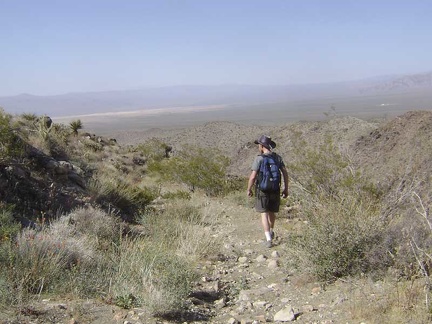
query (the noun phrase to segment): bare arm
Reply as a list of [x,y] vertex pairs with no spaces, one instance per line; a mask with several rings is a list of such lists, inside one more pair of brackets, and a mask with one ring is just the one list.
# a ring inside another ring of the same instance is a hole
[[253,196],[253,194],[252,187],[254,186],[257,175],[257,171],[252,171],[249,178],[248,182],[247,195],[251,197]]
[[288,196],[288,180],[289,182],[288,174],[287,170],[285,166],[281,167],[281,169],[284,181],[284,188],[282,192],[282,197],[285,198]]

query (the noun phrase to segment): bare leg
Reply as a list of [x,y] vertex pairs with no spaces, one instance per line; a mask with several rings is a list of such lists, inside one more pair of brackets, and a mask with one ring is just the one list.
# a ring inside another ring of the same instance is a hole
[[276,218],[276,214],[273,212],[267,212],[268,216],[269,230],[273,231],[275,223]]
[[265,233],[266,232],[270,232],[271,225],[270,220],[270,216],[268,212],[263,212],[265,213],[261,213],[261,217],[262,225]]

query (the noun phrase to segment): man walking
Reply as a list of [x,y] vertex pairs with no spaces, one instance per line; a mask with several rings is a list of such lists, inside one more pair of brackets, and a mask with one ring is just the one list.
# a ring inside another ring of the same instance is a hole
[[[281,191],[280,190],[281,181],[280,173],[283,177],[283,184],[282,197],[286,198],[288,195],[288,174],[284,163],[281,157],[272,151],[277,145],[269,136],[263,135],[254,142],[258,147],[260,154],[255,159],[252,165],[252,170],[248,182],[247,195],[251,198],[253,194],[252,188],[255,183],[256,189],[255,210],[261,214],[261,219],[266,239],[265,246],[271,249],[274,236],[274,228],[276,216],[275,213],[279,212]],[[274,184],[267,185],[266,182]],[[266,181],[267,178],[272,180]]]

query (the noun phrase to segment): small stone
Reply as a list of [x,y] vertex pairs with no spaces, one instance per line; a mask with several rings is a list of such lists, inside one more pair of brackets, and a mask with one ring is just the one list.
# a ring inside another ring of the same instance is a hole
[[254,302],[253,305],[255,307],[262,308],[268,303],[265,301],[256,301],[258,302]]
[[219,309],[220,309],[226,306],[226,301],[225,297],[224,297],[220,299],[215,301],[214,303],[216,308]]
[[268,268],[275,269],[279,267],[279,265],[277,261],[278,260],[270,260],[268,264]]
[[280,256],[279,252],[277,251],[273,251],[271,254],[272,257],[275,258],[279,258]]
[[267,259],[268,258],[263,255],[259,255],[256,259],[257,262],[261,263],[266,261]]
[[219,280],[216,280],[213,286],[214,291],[217,293],[220,291],[221,286]]
[[293,321],[295,320],[295,316],[293,308],[292,309],[291,305],[287,305],[285,308],[276,313],[274,317],[274,321],[279,321],[284,322]]
[[248,258],[246,257],[239,257],[238,260],[239,263],[247,263],[248,262]]
[[228,324],[238,324],[239,322],[239,321],[232,317],[232,318],[229,319],[227,323]]
[[314,287],[311,292],[312,295],[315,296],[320,294],[322,289],[320,288],[322,287],[317,286],[319,287]]
[[279,285],[276,283],[272,283],[266,287],[272,290],[277,290],[279,289]]

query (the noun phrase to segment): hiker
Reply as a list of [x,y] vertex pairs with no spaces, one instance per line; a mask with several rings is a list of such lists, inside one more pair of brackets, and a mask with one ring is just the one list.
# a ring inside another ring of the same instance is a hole
[[[255,208],[257,212],[261,213],[261,219],[266,239],[265,246],[271,249],[272,245],[272,241],[275,236],[274,229],[276,214],[279,210],[280,204],[281,188],[281,173],[283,177],[283,184],[282,197],[285,198],[288,196],[288,174],[284,163],[281,157],[272,151],[277,145],[269,136],[263,135],[253,143],[258,144],[260,154],[255,159],[252,165],[252,170],[248,182],[247,195],[252,198],[253,194],[252,188],[255,184]],[[268,176],[272,179],[267,183],[274,183],[268,188],[266,182]]]

